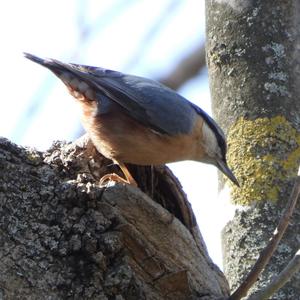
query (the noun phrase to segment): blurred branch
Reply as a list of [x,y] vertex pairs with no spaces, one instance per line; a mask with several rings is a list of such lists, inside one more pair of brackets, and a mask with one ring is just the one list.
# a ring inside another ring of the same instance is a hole
[[162,11],[159,16],[154,22],[153,24],[145,33],[137,48],[136,48],[134,53],[131,55],[131,59],[127,62],[123,69],[125,70],[129,70],[139,63],[140,59],[144,57],[146,52],[149,51],[150,46],[157,34],[163,27],[163,23],[167,23],[166,22],[172,15],[172,14],[176,8],[181,2],[179,1],[175,1],[171,0]]
[[171,71],[169,75],[159,80],[160,82],[173,89],[176,90],[187,81],[193,77],[202,69],[206,66],[205,53],[205,45],[201,45],[191,53],[182,59],[176,67]]
[[273,295],[291,279],[300,269],[300,249],[299,249],[293,258],[279,275],[274,278],[267,286],[260,291],[254,295],[249,297],[248,300],[261,300],[268,299]]
[[[266,247],[261,252],[259,257],[249,273],[237,289],[227,300],[239,300],[245,296],[246,296],[249,290],[258,279],[258,278],[261,273],[265,268],[281,240],[283,235],[287,228],[295,207],[300,193],[300,167],[296,178],[293,189],[284,212],[274,233],[272,237]],[[258,299],[263,299],[262,297]]]
[[72,61],[77,60],[84,51],[84,47],[88,45],[89,39],[90,39],[112,23],[112,22],[116,22],[116,18],[123,15],[132,5],[139,2],[135,0],[130,1],[122,0],[112,5],[99,15],[93,23],[89,23],[88,8],[87,10],[88,3],[84,0],[77,0],[77,13],[76,18],[78,37],[78,47],[75,48],[73,54],[70,55]]

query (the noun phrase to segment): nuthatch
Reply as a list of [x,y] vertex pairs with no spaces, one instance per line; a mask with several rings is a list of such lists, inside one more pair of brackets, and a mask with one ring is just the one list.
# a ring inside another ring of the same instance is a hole
[[184,98],[171,89],[155,81],[148,79],[102,68],[73,64],[68,64],[52,59],[44,59],[25,53],[25,57],[49,69],[64,82],[70,92],[78,101],[82,109],[82,122],[92,141],[99,152],[119,165],[125,176],[125,180],[115,174],[108,174],[102,178],[102,182],[108,179],[125,182],[137,185],[124,163],[130,163],[138,165],[158,165],[176,161],[191,160],[212,164],[220,170],[235,184],[239,185],[237,180],[227,164],[226,159],[226,143],[224,134],[214,120],[200,108]]

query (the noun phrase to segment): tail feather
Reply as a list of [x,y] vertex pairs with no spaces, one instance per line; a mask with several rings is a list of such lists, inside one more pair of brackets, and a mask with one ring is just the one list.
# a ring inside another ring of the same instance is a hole
[[63,64],[62,62],[52,59],[46,59],[40,58],[34,55],[28,53],[24,53],[24,56],[28,59],[34,62],[47,68],[53,72],[53,73],[59,77],[63,73],[70,70],[71,69],[67,68],[67,64]]

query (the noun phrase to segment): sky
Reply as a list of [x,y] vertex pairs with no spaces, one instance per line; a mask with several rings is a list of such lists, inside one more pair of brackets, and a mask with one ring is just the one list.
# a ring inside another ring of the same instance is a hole
[[[0,118],[0,134],[18,144],[44,150],[48,148],[54,140],[74,140],[79,129],[79,112],[75,102],[58,79],[51,72],[23,58],[22,52],[28,52],[39,56],[59,59],[64,61],[104,67],[123,72],[155,79],[160,78],[169,73],[179,60],[205,41],[205,26],[204,1],[194,0],[163,0],[155,2],[150,0],[60,0],[44,1],[32,0],[22,1],[12,0],[0,2],[1,69],[0,78],[2,84]],[[220,232],[233,213],[233,207],[227,202],[226,190],[223,195],[218,194],[216,167],[195,162],[178,162],[169,165],[180,181],[191,203],[210,255],[215,262],[222,268]],[[202,71],[198,76],[186,83],[178,92],[185,97],[199,106],[211,115],[210,100],[207,73]]]

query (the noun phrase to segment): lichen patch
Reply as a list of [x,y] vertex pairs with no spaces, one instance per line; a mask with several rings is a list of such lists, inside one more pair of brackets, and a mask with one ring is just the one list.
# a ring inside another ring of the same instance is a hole
[[296,176],[299,163],[300,163],[300,134],[284,116],[276,116],[269,118],[259,118],[252,120],[248,120],[242,117],[230,128],[228,136],[228,154],[227,159],[236,176],[242,188],[237,188],[232,185],[232,199],[233,203],[241,205],[249,205],[254,202],[261,201],[277,201],[279,198],[280,188],[281,184]]

